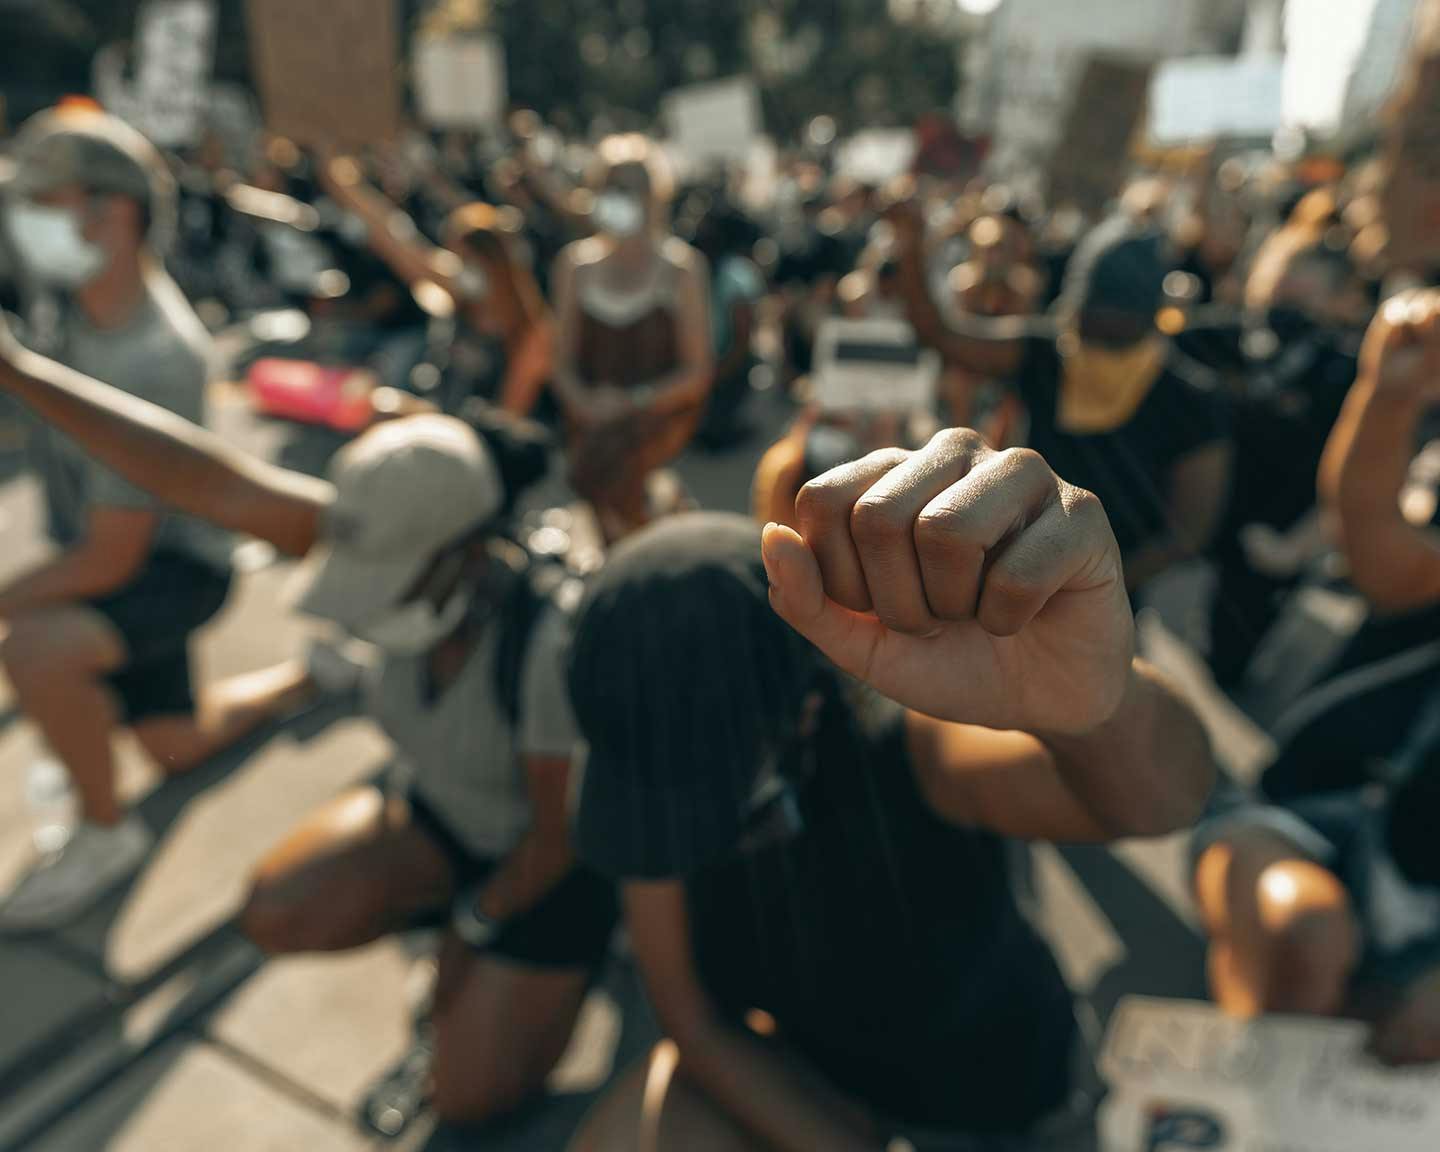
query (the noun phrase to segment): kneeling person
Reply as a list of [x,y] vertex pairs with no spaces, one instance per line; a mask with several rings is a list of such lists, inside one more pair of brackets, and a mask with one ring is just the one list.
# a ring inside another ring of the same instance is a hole
[[801,491],[798,532],[772,525],[762,533],[737,517],[681,516],[626,541],[591,585],[578,627],[571,671],[572,699],[589,748],[576,828],[581,857],[622,879],[625,922],[666,1042],[596,1109],[575,1149],[879,1149],[900,1135],[923,1147],[951,1147],[956,1138],[1031,1135],[1057,1150],[1083,1134],[1053,1126],[1070,1092],[1075,1024],[1069,994],[1050,953],[1011,895],[1007,840],[1103,841],[1179,828],[1200,810],[1214,770],[1199,721],[1133,654],[1133,625],[1116,542],[1097,500],[1059,480],[1033,452],[991,453],[972,432],[948,432],[920,451],[885,450],[822,476]]

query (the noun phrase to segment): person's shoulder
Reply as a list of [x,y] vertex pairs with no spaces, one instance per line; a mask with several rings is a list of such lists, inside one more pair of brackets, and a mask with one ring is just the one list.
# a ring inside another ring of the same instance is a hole
[[671,236],[665,238],[660,245],[660,257],[675,271],[689,275],[707,272],[708,266],[704,256],[696,249],[679,238]]
[[213,339],[180,289],[168,276],[154,278],[148,287],[154,318],[149,337],[164,354],[163,360],[157,357],[157,363],[169,366],[173,376],[208,377],[214,362],[215,348]]

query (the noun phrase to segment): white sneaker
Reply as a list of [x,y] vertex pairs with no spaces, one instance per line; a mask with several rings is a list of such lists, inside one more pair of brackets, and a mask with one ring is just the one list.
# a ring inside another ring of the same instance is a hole
[[71,923],[95,905],[105,895],[140,868],[153,845],[154,835],[134,815],[109,828],[86,823],[79,826],[61,851],[38,862],[0,904],[0,935],[50,931]]

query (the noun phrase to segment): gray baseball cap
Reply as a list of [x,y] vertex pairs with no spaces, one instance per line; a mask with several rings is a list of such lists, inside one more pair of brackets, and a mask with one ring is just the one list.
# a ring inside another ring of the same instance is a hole
[[62,107],[37,114],[25,123],[16,138],[9,163],[0,175],[0,188],[12,196],[32,199],[65,186],[78,185],[94,193],[132,198],[146,208],[151,221],[152,238],[172,225],[176,197],[174,181],[160,153],[141,133],[114,116],[92,107]]

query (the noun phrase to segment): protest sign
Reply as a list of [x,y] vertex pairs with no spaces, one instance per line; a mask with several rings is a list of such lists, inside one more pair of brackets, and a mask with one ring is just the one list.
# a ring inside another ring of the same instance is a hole
[[305,145],[360,145],[391,140],[397,133],[401,103],[397,67],[396,6],[392,0],[346,0],[343,4],[323,0],[248,0],[249,32],[254,70],[269,130]]
[[1180,1152],[1185,1149],[1206,1149],[1210,1152],[1356,1152],[1361,1149],[1383,1149],[1387,1152],[1431,1152],[1440,1145],[1440,1071],[1432,1067],[1402,1070],[1385,1069],[1366,1054],[1368,1027],[1357,1022],[1289,1017],[1238,1020],[1205,1003],[1134,998],[1123,1001],[1113,1019],[1101,1056],[1101,1070],[1112,1091],[1100,1118],[1101,1152]]
[[877,129],[860,132],[842,142],[837,149],[836,164],[837,174],[870,184],[881,184],[911,171],[919,147],[915,132],[909,129],[881,130]]
[[167,147],[195,144],[203,132],[208,85],[214,62],[216,10],[213,0],[148,0],[138,14],[136,44],[138,64],[135,90],[137,125],[157,144]]
[[745,163],[763,130],[759,93],[753,81],[746,76],[678,89],[665,96],[662,107],[671,147],[692,165],[702,166],[710,162]]
[[494,37],[467,36],[463,37],[422,37],[416,41],[412,55],[412,74],[415,93],[421,116],[428,125],[438,128],[474,129],[498,125],[504,116],[507,102],[507,79],[505,59],[501,43]]
[[907,413],[933,409],[940,366],[938,357],[933,351],[920,349],[914,329],[902,320],[826,320],[817,332],[812,365],[813,400],[822,411],[859,411]]
[[1101,212],[1108,201],[1116,195],[1128,171],[1131,142],[1144,111],[1152,67],[1149,63],[1119,57],[1093,56],[1087,61],[1066,117],[1060,141],[1053,154],[1048,169],[1048,201],[1053,207],[1072,206],[1093,215]]
[[1386,144],[1384,184],[1381,195],[1382,212],[1388,235],[1388,250],[1397,257],[1402,255],[1406,262],[1429,263],[1440,261],[1440,0],[1424,0],[1417,17],[1410,61]]
[[1253,56],[1232,58],[1202,57],[1166,61],[1158,67],[1150,88],[1148,137],[1153,144],[1164,147],[1216,140],[1268,140],[1282,125],[1284,59],[1280,57]]

